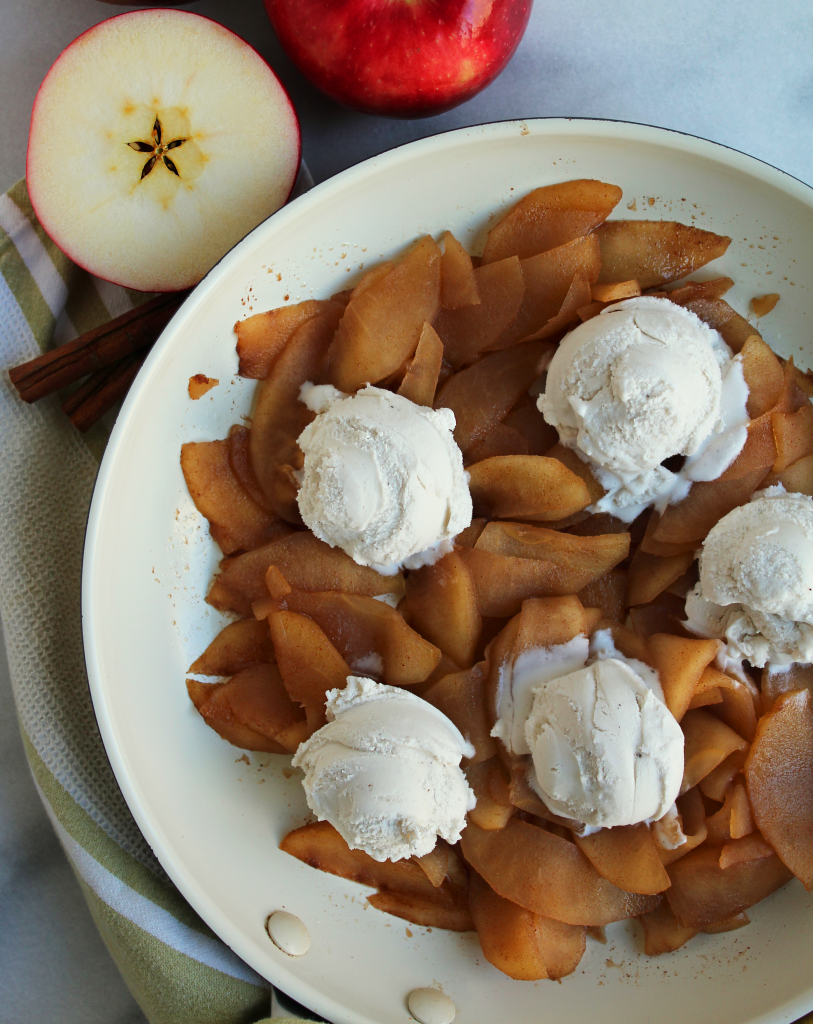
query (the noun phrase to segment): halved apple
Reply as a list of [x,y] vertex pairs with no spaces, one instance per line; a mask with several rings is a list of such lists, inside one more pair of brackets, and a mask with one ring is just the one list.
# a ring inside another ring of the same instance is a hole
[[187,12],[161,9],[126,13],[100,23],[75,40],[57,59],[43,82],[34,104],[27,157],[27,182],[33,206],[46,232],[73,261],[96,275],[126,287],[146,291],[173,291],[192,286],[241,238],[284,203],[292,190],[300,161],[300,130],[295,110],[273,71],[250,45],[216,22]]

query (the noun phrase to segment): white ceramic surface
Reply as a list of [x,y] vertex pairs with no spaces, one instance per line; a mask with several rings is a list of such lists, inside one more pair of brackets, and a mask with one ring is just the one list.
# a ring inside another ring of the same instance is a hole
[[[751,926],[723,936],[700,936],[676,954],[646,959],[633,924],[611,925],[608,946],[591,941],[579,969],[561,984],[512,982],[483,961],[475,936],[424,930],[366,907],[364,888],[309,868],[276,850],[282,835],[306,818],[300,785],[286,757],[254,754],[243,758],[202,723],[185,695],[185,669],[226,621],[203,602],[219,555],[186,491],[179,463],[182,442],[220,438],[250,410],[256,384],[236,377],[233,324],[248,313],[337,291],[356,281],[362,267],[399,252],[419,234],[450,229],[475,251],[498,213],[534,186],[577,177],[595,177],[622,185],[625,194],[615,217],[673,218],[733,236],[727,255],[698,277],[727,273],[738,283],[729,297],[743,313],[751,296],[778,290],[782,301],[760,325],[769,343],[807,366],[813,353],[813,191],[790,177],[741,154],[677,133],[614,122],[539,120],[482,126],[422,140],[361,164],[320,185],[266,221],[222,260],[179,311],[148,358],[122,409],[102,465],[88,525],[83,588],[84,635],[91,690],[107,752],[127,801],[167,872],[203,918],[246,961],[293,996],[338,1024],[395,1024],[409,1019],[405,998],[416,986],[438,985],[454,1000],[460,1023],[574,1021],[735,1024],[791,1022],[813,1006],[813,901],[795,881],[753,910]],[[274,947],[263,926],[268,914],[281,908],[302,917],[312,936],[311,950],[295,961]],[[196,403],[188,400],[187,379],[198,371],[219,379],[221,384]]]

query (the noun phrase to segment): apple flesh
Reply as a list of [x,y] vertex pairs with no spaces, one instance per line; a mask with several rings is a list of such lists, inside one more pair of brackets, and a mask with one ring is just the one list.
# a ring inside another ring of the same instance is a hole
[[292,190],[301,157],[298,118],[286,93],[268,64],[238,36],[207,18],[171,9],[128,12],[100,23],[73,42],[53,64],[34,102],[27,159],[27,181],[32,204],[46,232],[73,261],[101,278],[141,291],[174,291],[193,285],[241,238],[284,203]]
[[467,100],[492,82],[507,64],[525,32],[533,0],[264,0],[271,23],[286,53],[309,80],[330,97],[350,107],[372,113],[408,118],[438,114]]

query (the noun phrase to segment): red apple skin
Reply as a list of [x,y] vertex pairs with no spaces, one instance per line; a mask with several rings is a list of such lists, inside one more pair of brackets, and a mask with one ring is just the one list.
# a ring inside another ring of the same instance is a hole
[[471,98],[498,77],[514,53],[527,27],[533,0],[264,0],[269,19],[286,53],[309,80],[330,97],[347,106],[370,113],[405,118],[436,115]]

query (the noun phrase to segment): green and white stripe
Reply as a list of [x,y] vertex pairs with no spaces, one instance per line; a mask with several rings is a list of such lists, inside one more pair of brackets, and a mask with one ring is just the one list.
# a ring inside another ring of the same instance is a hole
[[200,920],[167,878],[133,820],[113,778],[95,722],[84,669],[79,602],[83,533],[95,476],[108,433],[101,423],[83,438],[66,421],[54,396],[32,407],[20,401],[8,378],[7,369],[105,322],[150,297],[98,280],[74,265],[52,243],[36,220],[23,181],[0,198],[0,436],[0,612],[23,739],[36,785],[103,938],[128,985],[152,1024],[235,1024],[265,1019],[270,1009],[270,986],[245,964]]

